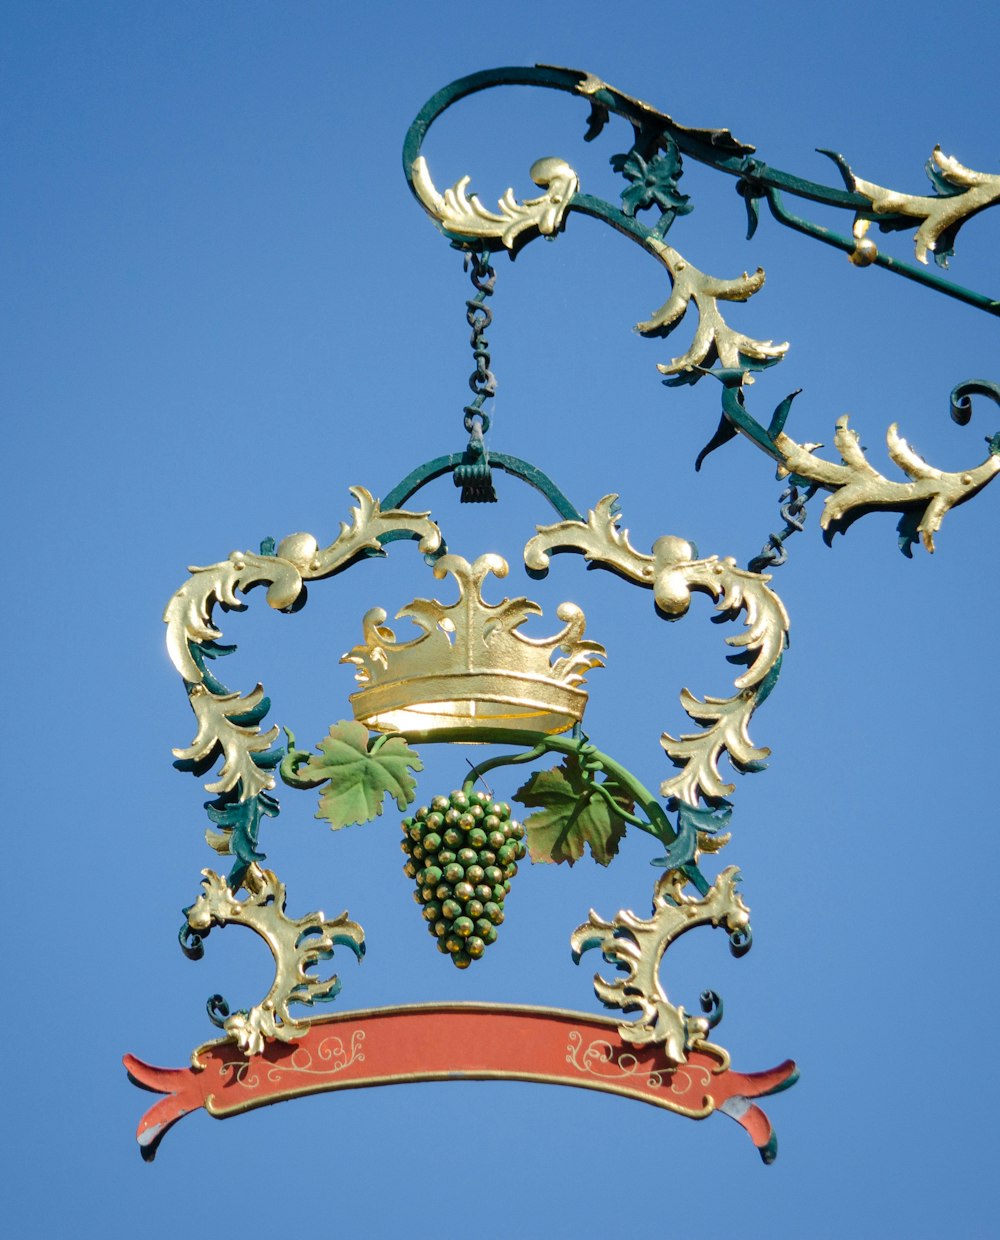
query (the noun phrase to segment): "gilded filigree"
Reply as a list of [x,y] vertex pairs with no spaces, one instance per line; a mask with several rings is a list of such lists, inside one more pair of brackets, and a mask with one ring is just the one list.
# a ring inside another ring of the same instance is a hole
[[274,787],[274,779],[254,763],[252,755],[265,752],[278,736],[277,727],[263,733],[257,726],[264,692],[260,684],[246,696],[222,691],[207,677],[195,653],[202,643],[217,643],[223,635],[213,622],[214,605],[242,611],[246,606],[236,594],[266,583],[266,600],[273,609],[288,611],[301,601],[304,582],[329,577],[365,553],[382,554],[382,537],[394,534],[418,538],[420,552],[431,555],[441,545],[441,532],[428,514],[395,509],[385,511],[364,487],[349,488],[356,501],[349,524],[342,521],[337,539],[322,549],[313,535],[302,533],[290,534],[279,543],[273,556],[234,551],[225,562],[190,568],[191,578],[171,597],[163,616],[167,629],[167,646],[172,661],[189,686],[189,699],[198,723],[198,733],[191,745],[173,752],[182,761],[204,762],[220,751],[225,761],[218,782],[206,784],[208,791],[229,791],[239,784],[241,801]]
[[[325,919],[319,911],[294,920],[285,916],[286,888],[273,872],[253,864],[248,868],[244,880],[248,898],[241,900],[222,877],[210,870],[202,870],[204,891],[186,912],[189,930],[205,935],[214,925],[240,924],[248,927],[263,938],[273,954],[276,968],[274,980],[265,998],[247,1011],[239,1011],[226,1018],[223,1027],[248,1058],[261,1054],[267,1041],[293,1042],[307,1031],[310,1021],[296,1021],[289,1013],[289,1003],[307,1004],[334,998],[341,985],[336,975],[323,980],[308,971],[317,963],[330,957],[335,946],[348,946],[360,960],[364,950],[364,932],[358,924],[349,920],[346,911],[333,919]],[[200,951],[200,939],[193,950]]]
[[665,375],[676,375],[718,361],[727,369],[746,368],[748,358],[766,365],[780,360],[788,350],[790,343],[757,340],[735,330],[726,323],[718,307],[719,300],[743,302],[760,290],[765,281],[765,272],[759,267],[754,273],[727,280],[708,275],[691,264],[674,249],[655,236],[649,236],[642,243],[668,270],[673,286],[671,296],[649,319],[636,325],[636,330],[645,335],[667,335],[679,324],[692,301],[698,310],[699,322],[691,345],[685,353],[665,364],[658,364],[657,369]]
[[174,757],[185,762],[203,763],[220,751],[224,761],[217,780],[206,784],[206,790],[216,793],[228,792],[239,785],[242,801],[275,787],[275,778],[254,762],[253,755],[265,753],[279,736],[277,724],[264,733],[254,722],[247,723],[240,720],[253,719],[264,702],[264,688],[259,684],[246,696],[239,693],[213,694],[203,683],[191,687],[189,700],[198,724],[198,731],[190,746],[173,750]]
[[911,480],[905,483],[888,480],[869,463],[860,444],[857,432],[850,430],[846,414],[837,420],[834,443],[843,460],[839,465],[815,455],[821,444],[799,444],[782,432],[775,437],[774,443],[784,462],[780,472],[807,479],[833,491],[824,505],[819,525],[825,530],[838,523],[847,523],[871,508],[884,508],[901,511],[912,509],[920,512],[920,522],[914,522],[913,535],[918,535],[929,552],[934,552],[934,538],[948,510],[973,497],[1000,472],[1000,435],[989,439],[990,453],[980,465],[962,472],[945,472],[927,464],[899,434],[894,422],[887,431],[888,455]]
[[751,769],[769,755],[769,749],[753,747],[746,728],[769,676],[776,671],[787,641],[789,619],[780,598],[768,588],[769,576],[737,568],[732,557],[696,559],[693,545],[681,538],[666,535],[657,540],[648,556],[633,549],[615,511],[616,495],[608,495],[589,511],[587,522],[566,521],[542,527],[525,547],[525,561],[530,571],[547,572],[551,552],[576,551],[589,561],[602,563],[633,582],[653,590],[655,605],[667,619],[681,618],[689,608],[693,590],[710,594],[722,615],[745,613],[745,631],[725,640],[742,652],[747,670],[735,680],[736,696],[725,699],[707,697],[702,703],[685,688],[680,699],[691,719],[712,725],[700,733],[675,739],[665,733],[660,743],[682,771],[662,785],[662,793],[696,805],[699,796],[720,797],[734,789],[721,781],[717,763],[725,751],[740,769]]
[[315,1058],[306,1046],[297,1046],[288,1059],[279,1066],[269,1068],[266,1075],[270,1082],[280,1082],[286,1079],[289,1071],[312,1076],[331,1076],[343,1071],[355,1063],[364,1062],[365,1058],[363,1047],[366,1036],[365,1029],[354,1029],[351,1034],[349,1044],[345,1046],[343,1038],[331,1035],[323,1039],[316,1048]]
[[530,167],[532,181],[547,191],[539,197],[518,203],[511,187],[506,190],[499,202],[500,214],[485,208],[476,195],[467,193],[471,177],[465,175],[442,195],[435,188],[425,159],[420,155],[412,166],[412,183],[419,200],[430,215],[449,233],[464,238],[499,239],[508,250],[536,235],[551,236],[562,227],[570,202],[579,185],[577,174],[564,160],[554,157],[540,158]]
[[652,918],[642,920],[629,910],[621,910],[608,922],[591,909],[588,920],[573,932],[570,943],[576,960],[587,950],[599,947],[606,960],[618,966],[624,975],[610,982],[597,973],[594,978],[595,993],[604,1005],[627,1012],[640,1011],[640,1020],[622,1022],[617,1028],[622,1039],[634,1045],[662,1045],[666,1056],[675,1064],[685,1064],[687,1051],[703,1043],[713,1022],[706,1018],[688,1016],[682,1006],[672,1005],[661,985],[659,971],[663,955],[672,942],[687,931],[701,925],[722,926],[732,935],[744,935],[749,925],[749,911],[738,892],[739,869],[728,866],[703,897],[694,899],[683,892],[684,878],[670,869],[659,878],[654,891]]
[[222,632],[213,624],[213,610],[217,602],[232,610],[243,610],[246,606],[236,595],[237,590],[246,594],[254,585],[267,584],[266,600],[275,610],[286,610],[294,604],[302,589],[302,575],[299,567],[283,558],[233,551],[226,561],[206,566],[191,566],[188,570],[191,576],[171,598],[162,616],[167,626],[167,649],[172,662],[187,682],[193,684],[202,683],[203,674],[191,654],[190,645],[221,640]]
[[942,192],[937,195],[911,195],[892,190],[856,176],[840,156],[828,151],[840,168],[849,189],[869,199],[876,214],[881,215],[901,214],[922,221],[915,234],[915,257],[925,265],[930,250],[944,266],[953,246],[955,234],[969,218],[1000,201],[1000,175],[978,172],[968,168],[936,146],[926,167],[930,179]]

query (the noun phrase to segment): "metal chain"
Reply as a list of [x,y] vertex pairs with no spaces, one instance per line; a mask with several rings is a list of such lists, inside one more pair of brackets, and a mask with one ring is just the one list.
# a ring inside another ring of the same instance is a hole
[[481,409],[485,401],[495,395],[496,379],[490,367],[489,345],[484,332],[492,323],[492,311],[484,302],[494,291],[496,272],[489,262],[489,253],[466,255],[466,269],[471,268],[471,280],[476,292],[474,298],[467,300],[467,321],[472,330],[470,340],[476,367],[469,379],[469,385],[474,394],[473,402],[464,408],[464,425],[467,432],[474,433],[475,419],[479,420],[482,434],[489,432],[490,416]]
[[492,322],[492,312],[485,300],[493,294],[496,276],[487,252],[467,254],[465,260],[466,269],[471,271],[471,281],[476,291],[475,296],[466,301],[468,325],[473,329],[470,340],[476,367],[470,376],[469,385],[474,395],[472,402],[464,407],[464,427],[470,436],[463,463],[454,470],[454,483],[462,489],[461,502],[497,502],[484,437],[490,428],[491,418],[483,409],[484,402],[496,394],[496,379],[490,367],[489,345],[485,333]]
[[780,534],[770,534],[767,542],[762,549],[760,554],[752,559],[747,566],[749,571],[758,573],[783,565],[787,559],[787,551],[784,544],[788,537],[804,528],[807,513],[806,505],[819,488],[815,485],[809,486],[804,496],[800,496],[798,488],[793,483],[783,491],[779,499],[779,511],[786,524]]

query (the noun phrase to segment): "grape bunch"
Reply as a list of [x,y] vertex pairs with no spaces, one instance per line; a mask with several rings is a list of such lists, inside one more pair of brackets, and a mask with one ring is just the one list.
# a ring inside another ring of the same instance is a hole
[[404,836],[401,846],[407,857],[403,872],[417,883],[414,895],[439,949],[457,968],[466,969],[497,938],[497,927],[504,921],[504,903],[519,861],[525,856],[524,827],[511,819],[510,805],[493,801],[486,793],[455,791],[448,796],[439,796],[402,821]]

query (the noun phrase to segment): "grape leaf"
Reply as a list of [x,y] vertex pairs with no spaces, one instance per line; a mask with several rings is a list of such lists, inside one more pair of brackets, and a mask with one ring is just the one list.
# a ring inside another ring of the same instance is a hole
[[363,725],[354,721],[341,721],[330,727],[329,735],[318,744],[319,757],[311,757],[302,769],[304,776],[319,781],[329,781],[322,792],[316,817],[326,819],[333,829],[367,822],[382,814],[385,794],[391,795],[402,812],[414,799],[416,784],[409,772],[423,770],[422,761],[401,736],[376,737],[369,748],[369,732]]
[[[514,799],[527,807],[538,807],[539,811],[525,819],[529,854],[534,862],[567,862],[571,865],[584,855],[585,846],[589,845],[593,859],[602,865],[608,865],[617,852],[626,824],[603,795],[595,790],[596,782],[576,761],[568,760],[564,766],[534,773],[526,784],[514,794]],[[609,779],[602,782],[616,803],[630,811],[634,802]]]

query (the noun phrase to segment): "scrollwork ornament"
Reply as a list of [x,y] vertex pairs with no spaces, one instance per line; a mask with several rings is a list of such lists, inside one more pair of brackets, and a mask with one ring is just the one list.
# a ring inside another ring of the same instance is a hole
[[430,555],[441,546],[441,532],[427,514],[396,509],[384,510],[363,486],[350,488],[356,502],[349,523],[342,522],[337,539],[322,549],[313,535],[294,533],[280,541],[273,556],[234,551],[227,560],[208,566],[189,568],[190,577],[168,602],[163,618],[167,626],[167,647],[172,661],[188,686],[189,700],[199,728],[190,746],[174,749],[174,756],[185,769],[202,770],[220,754],[224,761],[217,781],[205,784],[209,792],[238,791],[243,802],[276,785],[269,770],[282,755],[270,749],[280,733],[276,726],[264,732],[257,726],[271,706],[260,683],[247,695],[229,691],[205,672],[204,657],[227,653],[234,648],[218,645],[223,634],[213,621],[217,603],[230,610],[244,610],[246,606],[237,595],[265,583],[267,603],[276,610],[289,611],[303,604],[305,582],[330,577],[364,555],[384,555],[383,544],[399,537],[417,539],[420,552]]
[[666,535],[657,540],[650,556],[639,553],[630,545],[627,531],[620,528],[615,495],[607,495],[589,512],[586,523],[568,521],[541,527],[525,548],[525,562],[531,572],[547,572],[552,552],[579,552],[589,561],[601,563],[632,582],[653,590],[655,605],[665,618],[678,619],[688,612],[693,590],[710,594],[722,615],[745,613],[745,632],[725,640],[739,650],[748,668],[735,680],[736,695],[725,699],[706,697],[702,703],[685,688],[680,700],[691,719],[710,725],[698,733],[674,738],[665,732],[661,744],[682,773],[662,783],[661,793],[695,806],[701,796],[716,800],[733,792],[733,785],[723,783],[717,764],[724,751],[740,770],[758,770],[771,751],[753,746],[747,731],[749,719],[774,682],[788,637],[789,619],[781,600],[768,586],[769,576],[737,568],[733,559],[697,558],[692,544],[681,538]]
[[640,1019],[619,1024],[620,1037],[633,1045],[661,1045],[673,1064],[685,1064],[688,1050],[703,1043],[714,1021],[709,1018],[688,1016],[683,1007],[671,1004],[660,982],[659,968],[667,948],[681,935],[700,925],[722,926],[732,935],[744,934],[749,928],[749,910],[738,893],[739,870],[734,865],[725,869],[704,896],[696,899],[683,894],[684,878],[677,870],[667,870],[659,879],[654,890],[652,918],[642,920],[629,910],[620,910],[610,922],[591,910],[587,921],[572,933],[571,944],[575,959],[595,947],[624,974],[611,983],[599,974],[594,977],[595,994],[608,1007],[641,1012]]
[[[336,975],[322,980],[309,971],[320,961],[331,957],[335,946],[347,946],[359,960],[364,952],[364,932],[360,926],[349,919],[346,911],[333,919],[325,919],[319,911],[294,920],[285,916],[286,888],[274,873],[253,863],[243,879],[248,894],[242,901],[222,877],[210,870],[203,870],[202,893],[186,911],[186,926],[195,933],[194,951],[200,954],[201,940],[214,926],[243,925],[257,933],[267,944],[275,960],[275,980],[263,999],[248,1010],[226,1015],[222,1027],[249,1059],[260,1054],[269,1040],[291,1043],[304,1034],[311,1022],[293,1018],[288,1010],[291,1003],[310,1005],[334,998],[341,988]],[[229,1011],[220,996],[213,996],[212,1005],[221,1014]]]

